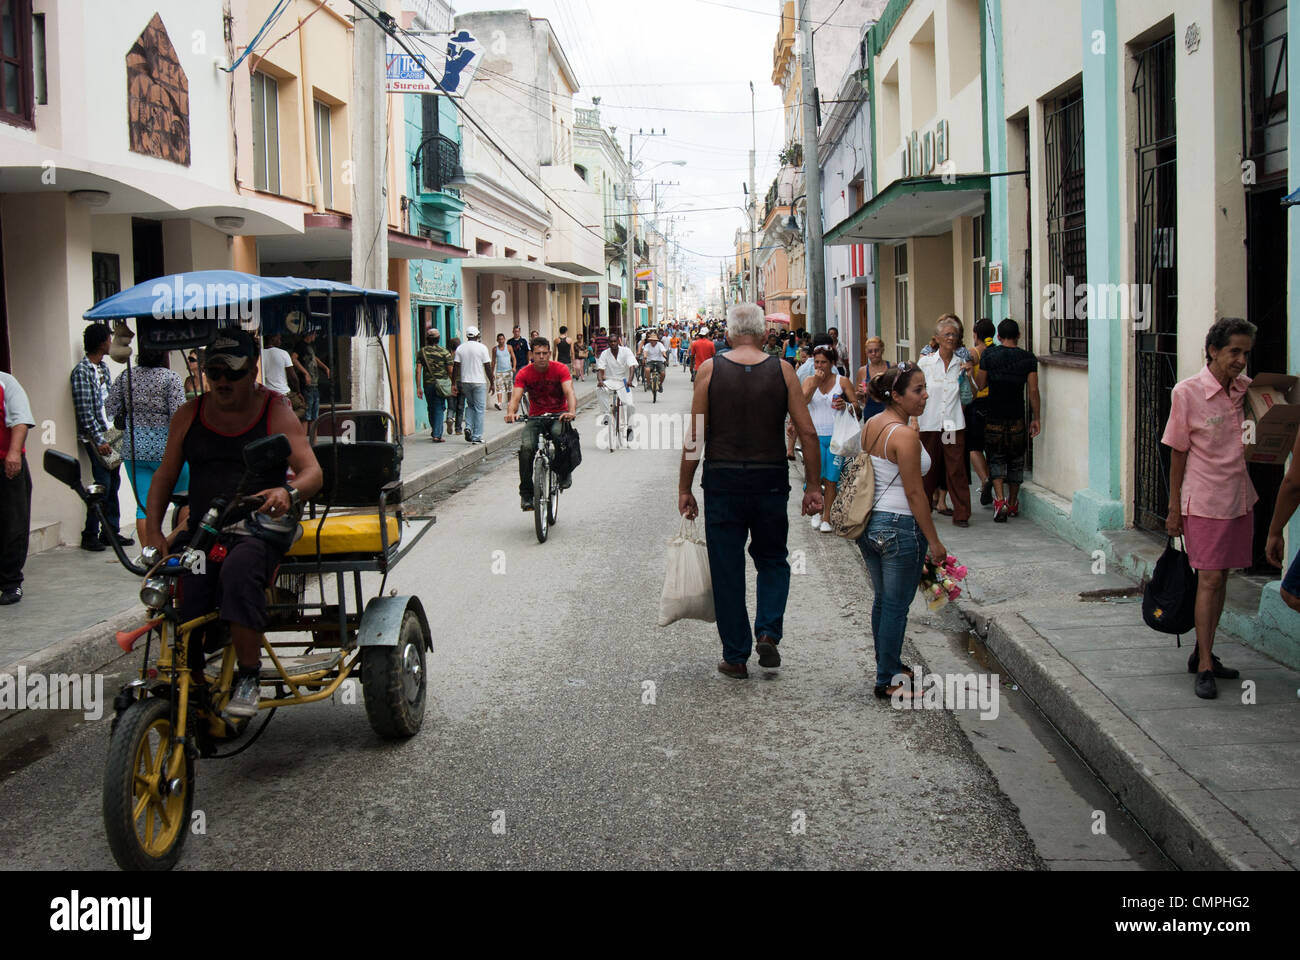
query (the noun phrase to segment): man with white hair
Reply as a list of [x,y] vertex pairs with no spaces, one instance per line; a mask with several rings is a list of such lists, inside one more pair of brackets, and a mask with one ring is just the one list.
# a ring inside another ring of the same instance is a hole
[[[790,583],[787,555],[789,477],[785,453],[784,424],[788,414],[803,442],[806,484],[801,513],[808,517],[822,511],[820,446],[800,385],[791,366],[759,349],[765,335],[764,312],[754,304],[738,304],[729,310],[726,333],[731,349],[699,366],[679,477],[679,512],[691,520],[700,510],[691,489],[699,458],[697,445],[706,438],[703,479],[705,526],[717,626],[724,652],[717,670],[732,679],[744,679],[756,636],[760,666],[774,669],[782,662],[777,648],[783,636],[783,619]],[[745,541],[757,569],[757,610],[751,631],[745,599]]]

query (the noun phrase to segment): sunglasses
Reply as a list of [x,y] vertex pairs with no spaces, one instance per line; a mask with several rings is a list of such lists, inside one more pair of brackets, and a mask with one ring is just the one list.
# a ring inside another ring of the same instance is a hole
[[223,366],[207,367],[204,371],[206,377],[211,381],[218,382],[224,380],[231,383],[239,382],[249,374],[250,370],[247,368],[240,370],[232,370]]

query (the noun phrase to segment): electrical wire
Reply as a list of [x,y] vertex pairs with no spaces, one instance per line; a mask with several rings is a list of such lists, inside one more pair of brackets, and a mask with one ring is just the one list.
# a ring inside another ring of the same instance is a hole
[[249,55],[257,44],[289,8],[293,0],[279,0],[246,48],[232,64],[229,68],[221,67],[222,72],[233,73]]

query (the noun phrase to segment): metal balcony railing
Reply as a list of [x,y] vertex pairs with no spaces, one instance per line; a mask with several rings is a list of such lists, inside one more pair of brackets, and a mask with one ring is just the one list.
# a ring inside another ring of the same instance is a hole
[[442,191],[447,183],[453,176],[460,163],[460,149],[457,143],[442,135],[433,135],[425,138],[417,149],[413,163],[417,172],[417,193],[433,193]]

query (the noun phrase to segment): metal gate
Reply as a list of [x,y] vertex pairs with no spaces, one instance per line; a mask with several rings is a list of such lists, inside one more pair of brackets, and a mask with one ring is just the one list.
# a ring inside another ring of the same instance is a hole
[[1163,530],[1168,510],[1168,477],[1170,452],[1160,441],[1170,413],[1171,391],[1177,380],[1177,319],[1178,315],[1176,129],[1175,124],[1175,39],[1172,33],[1139,53],[1133,91],[1136,96],[1138,128],[1136,156],[1137,180],[1137,209],[1135,245],[1135,275],[1145,313],[1143,321],[1135,322],[1136,388],[1135,435],[1135,526]]

